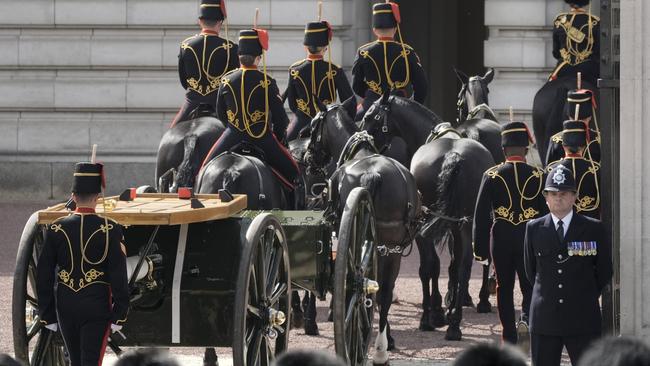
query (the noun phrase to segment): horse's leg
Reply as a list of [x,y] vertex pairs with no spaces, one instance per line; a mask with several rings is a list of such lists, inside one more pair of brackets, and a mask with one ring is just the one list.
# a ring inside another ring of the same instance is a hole
[[465,277],[468,277],[467,266],[463,263],[467,252],[465,246],[471,244],[471,239],[468,241],[467,239],[471,238],[471,232],[467,236],[467,230],[460,230],[460,228],[454,228],[452,231],[452,242],[450,242],[450,249],[452,256],[451,265],[453,276],[450,276],[450,280],[452,289],[451,296],[450,307],[447,311],[447,318],[449,322],[445,337],[446,340],[454,340],[459,341],[462,337],[462,333],[460,329],[460,324],[462,317],[462,298],[460,297],[467,289],[467,282],[465,282]]
[[440,266],[440,258],[435,248],[436,244],[431,237],[427,241],[427,244],[431,249],[431,260],[430,264],[431,272],[431,282],[432,286],[431,293],[431,311],[429,321],[435,328],[446,326],[447,322],[442,305],[442,296],[439,288]]
[[392,297],[401,262],[401,255],[397,254],[378,257],[378,273],[379,291],[377,294],[377,299],[379,311],[379,333],[375,342],[375,354],[373,360],[373,365],[386,365],[388,362],[388,351],[394,349],[394,341],[390,335],[388,323],[388,315],[392,302]]
[[420,320],[419,329],[423,331],[431,331],[436,329],[430,322],[431,305],[430,284],[432,277],[432,269],[431,269],[433,260],[431,251],[435,251],[432,245],[428,245],[430,241],[417,235],[416,239],[420,260],[419,271],[419,275],[422,287],[422,305],[423,313]]
[[469,241],[463,243],[469,243],[469,245],[463,245],[463,249],[464,253],[463,256],[464,260],[462,261],[463,265],[463,269],[461,270],[459,280],[461,284],[459,288],[460,292],[459,297],[463,307],[474,307],[473,301],[471,296],[469,293],[469,279],[470,279],[473,260],[470,259],[474,257],[473,256],[471,242],[471,235]]
[[305,296],[303,300],[303,304],[305,315],[304,324],[304,328],[305,334],[315,336],[319,335],[319,331],[316,319],[317,312],[316,311],[316,297],[313,293],[306,291]]
[[291,310],[292,308],[291,324],[291,328],[302,328],[304,324],[304,314],[301,305],[300,295],[295,289],[292,293]]
[[482,265],[482,283],[479,295],[479,302],[476,308],[478,313],[488,313],[492,311],[491,304],[489,301],[490,293],[489,288],[489,284],[490,266],[491,260],[486,267],[486,265]]

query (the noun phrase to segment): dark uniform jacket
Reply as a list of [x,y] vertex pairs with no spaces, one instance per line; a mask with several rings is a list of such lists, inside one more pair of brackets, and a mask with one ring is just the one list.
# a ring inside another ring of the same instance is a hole
[[[557,16],[554,22],[553,37],[553,57],[559,61],[551,77],[575,76],[577,72],[582,72],[583,77],[588,79],[594,83],[599,76],[599,57],[600,53],[599,44],[599,26],[600,20],[598,17],[582,12],[573,11],[568,13],[562,13]],[[589,25],[589,21],[591,21],[591,31]]]
[[354,92],[362,98],[366,98],[371,102],[375,100],[385,92],[394,89],[394,93],[404,97],[410,97],[412,93],[415,101],[423,103],[427,94],[427,80],[419,59],[413,48],[405,44],[403,49],[401,44],[392,40],[378,40],[362,46],[358,49],[352,71]]
[[[241,68],[231,72],[224,77],[217,96],[217,113],[220,120],[228,122],[230,126],[251,138],[260,138],[272,131],[279,140],[285,139],[288,118],[284,109],[275,80],[269,76],[265,79],[263,73],[254,68]],[[266,113],[267,102],[270,115]],[[264,92],[268,88],[268,97]]]
[[474,247],[474,253],[478,260],[488,259],[490,254],[490,243],[493,242],[496,246],[499,241],[516,242],[523,243],[523,238],[525,223],[544,214],[547,206],[541,193],[544,185],[544,172],[540,169],[519,161],[508,161],[490,168],[484,173],[477,200],[475,209],[473,229]]
[[[610,280],[613,272],[611,260],[612,253],[609,239],[601,222],[574,212],[563,242],[559,240],[554,223],[550,214],[528,222],[525,236],[524,259],[527,277],[534,284],[530,312],[530,329],[531,333],[555,336],[572,336],[597,333],[601,332],[601,314],[598,300],[602,290]],[[587,248],[582,253],[574,251],[569,255],[569,247],[576,248],[580,247]]]
[[312,59],[308,58],[297,62],[290,66],[287,93],[289,108],[296,114],[297,118],[310,120],[317,114],[318,110],[316,103],[313,99],[313,95],[317,96],[323,104],[327,105],[336,102],[337,98],[337,92],[340,101],[344,101],[353,95],[352,90],[343,70],[336,65],[332,64],[330,72],[330,63],[321,59]]
[[[55,221],[47,226],[42,252],[39,258],[37,269],[37,289],[40,319],[45,324],[57,323],[57,307],[66,309],[66,313],[85,319],[104,319],[118,325],[126,321],[129,305],[129,293],[128,289],[125,254],[121,242],[123,237],[121,226],[114,221],[92,214],[76,213]],[[55,282],[57,283],[56,300],[54,290]]]
[[[550,140],[546,155],[546,160],[545,162],[547,165],[551,163],[562,159],[565,154],[562,144],[563,139],[562,132],[558,132],[550,138]],[[590,129],[590,141],[583,153],[583,157],[588,160],[600,163],[601,156],[600,137],[597,131]]]
[[571,171],[576,182],[578,197],[574,206],[576,212],[585,215],[598,219],[600,218],[600,194],[599,190],[600,176],[600,164],[585,159],[580,157],[566,157],[561,160],[549,164],[546,171],[549,172],[560,163]]
[[239,67],[239,64],[237,52],[238,48],[237,44],[226,40],[216,35],[203,32],[203,33],[185,39],[181,44],[178,67],[180,82],[190,96],[206,96],[214,93],[218,90],[222,78],[226,73]]

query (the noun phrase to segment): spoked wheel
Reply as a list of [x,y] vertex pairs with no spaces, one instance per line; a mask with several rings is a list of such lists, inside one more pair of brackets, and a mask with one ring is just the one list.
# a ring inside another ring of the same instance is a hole
[[288,345],[290,321],[291,286],[289,268],[289,259],[286,242],[286,237],[279,221],[271,214],[265,213],[255,217],[246,233],[246,240],[240,262],[235,294],[235,307],[233,341],[233,357],[234,365],[246,366],[257,365],[270,365],[277,355],[285,351]]
[[364,365],[367,358],[369,344],[372,333],[372,326],[374,314],[375,295],[379,288],[377,281],[377,267],[374,212],[371,198],[367,190],[359,187],[352,190],[348,198],[342,215],[338,236],[338,247],[335,262],[335,271],[333,301],[335,344],[336,353],[346,361],[348,365]]
[[38,224],[36,212],[30,218],[24,228],[19,245],[14,278],[12,308],[14,351],[17,359],[30,365],[58,366],[67,364],[64,352],[64,344],[59,332],[54,333],[43,327],[38,314],[38,303],[36,291],[36,267],[38,258],[41,251],[44,237],[44,227]]

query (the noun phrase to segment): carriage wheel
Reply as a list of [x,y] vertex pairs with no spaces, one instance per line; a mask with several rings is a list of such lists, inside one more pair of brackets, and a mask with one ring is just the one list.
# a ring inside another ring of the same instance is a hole
[[272,214],[265,213],[255,217],[246,232],[246,240],[240,261],[235,293],[235,305],[233,347],[233,357],[234,365],[270,365],[274,358],[287,349],[290,321],[291,287],[289,269],[289,259],[285,235],[280,223]]
[[37,216],[35,212],[26,223],[20,240],[14,276],[12,308],[14,351],[17,359],[31,365],[38,365],[55,366],[67,364],[64,354],[64,344],[59,332],[54,333],[44,328],[38,315],[38,304],[36,292],[36,266],[43,242],[44,227],[37,223]]
[[376,252],[374,211],[371,198],[367,190],[360,188],[354,188],[348,197],[342,216],[338,236],[338,245],[335,263],[335,269],[333,301],[335,344],[336,353],[350,365],[365,365],[371,335],[374,312],[375,294],[378,290],[377,277],[377,263]]

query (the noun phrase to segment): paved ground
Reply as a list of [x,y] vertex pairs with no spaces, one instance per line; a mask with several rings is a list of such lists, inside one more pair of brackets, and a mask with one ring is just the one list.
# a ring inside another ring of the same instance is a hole
[[[396,365],[446,364],[467,346],[479,342],[498,342],[501,327],[495,313],[479,314],[472,308],[465,308],[462,329],[464,335],[463,342],[444,341],[444,328],[430,333],[417,330],[420,315],[421,287],[417,274],[419,262],[417,250],[413,250],[410,256],[403,259],[401,273],[396,287],[399,300],[391,309],[390,318],[392,330],[398,349],[390,355],[393,360],[405,360],[391,363]],[[32,212],[51,203],[41,202],[37,203],[0,203],[0,353],[13,353],[11,314],[11,293],[16,251],[24,223]],[[302,330],[291,331],[290,348],[301,348],[334,350],[332,323],[326,322],[327,302],[318,302],[320,337],[305,336]],[[182,357],[184,365],[200,364],[201,349],[179,349],[172,352]],[[479,275],[479,266],[475,264],[473,278],[470,284],[470,292],[476,300],[480,286]],[[219,348],[218,352],[222,365],[229,364],[231,350]],[[440,279],[440,287],[446,289],[447,277]],[[443,269],[447,266],[449,260],[443,259]],[[519,303],[520,295],[517,290],[516,295]],[[496,299],[492,298],[493,306]]]

